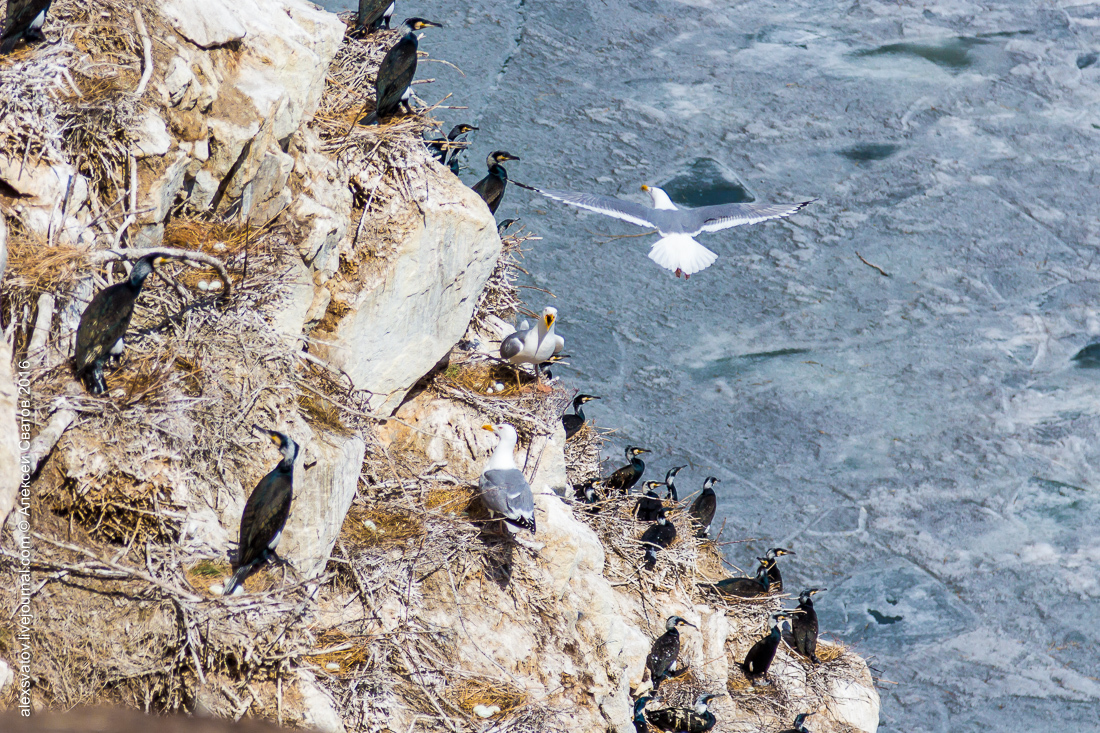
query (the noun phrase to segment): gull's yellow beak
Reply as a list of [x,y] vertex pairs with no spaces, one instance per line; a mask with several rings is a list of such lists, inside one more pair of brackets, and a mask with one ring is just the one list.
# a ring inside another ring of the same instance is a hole
[[643,184],[642,186],[641,184],[641,190],[644,191],[648,191],[650,187],[647,185]]
[[546,324],[548,328],[553,325],[555,318],[554,314],[547,314],[545,317]]
[[493,432],[495,432],[494,427],[490,424],[486,424],[482,426],[482,429],[487,430]]

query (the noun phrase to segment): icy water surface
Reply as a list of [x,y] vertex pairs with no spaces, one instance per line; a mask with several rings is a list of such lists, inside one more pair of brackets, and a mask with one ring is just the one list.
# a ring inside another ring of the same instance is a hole
[[467,182],[480,178],[486,153],[501,148],[523,157],[507,168],[517,181],[645,200],[638,186],[672,181],[673,198],[687,205],[732,200],[819,201],[790,220],[700,236],[721,258],[689,281],[677,280],[645,257],[653,237],[619,238],[638,229],[510,189],[497,216],[518,217],[543,239],[525,260],[534,284],[554,291],[577,387],[604,397],[587,410],[602,426],[619,427],[611,458],[617,466],[627,442],[654,449],[653,473],[688,462],[679,484],[696,488],[707,474],[717,475],[726,538],[759,537],[730,556],[746,569],[766,546],[789,546],[799,554],[782,562],[792,586],[828,586],[817,605],[824,630],[857,647],[882,677],[882,731],[1095,731],[1100,697],[1100,570],[1100,370],[1073,367],[1068,357],[1100,332],[1100,231],[1097,165],[1100,146],[1100,4],[1077,1],[757,0],[753,2],[617,0],[446,3],[398,0],[397,19],[417,14],[448,25],[428,32],[421,48],[464,69],[425,63],[418,76],[438,79],[416,90],[429,103],[453,92],[446,123],[476,123]]

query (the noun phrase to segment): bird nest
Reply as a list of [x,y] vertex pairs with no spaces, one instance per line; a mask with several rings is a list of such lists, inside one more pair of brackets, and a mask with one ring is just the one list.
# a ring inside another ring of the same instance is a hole
[[475,306],[472,327],[474,331],[482,333],[492,333],[493,329],[487,317],[494,317],[510,324],[524,308],[516,281],[520,273],[529,274],[521,265],[526,243],[538,241],[542,239],[522,229],[515,233],[507,235],[501,238],[502,247],[501,254]]

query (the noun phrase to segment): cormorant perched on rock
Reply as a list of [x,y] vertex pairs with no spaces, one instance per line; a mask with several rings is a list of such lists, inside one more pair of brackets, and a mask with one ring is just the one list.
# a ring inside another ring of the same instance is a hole
[[661,238],[652,246],[648,256],[660,266],[673,272],[678,276],[689,276],[708,267],[717,259],[717,255],[696,241],[693,237],[703,232],[710,232],[791,216],[813,201],[794,204],[731,203],[688,209],[678,209],[661,188],[642,185],[642,190],[651,194],[652,206],[595,194],[561,191],[532,189],[549,198],[577,207],[623,220],[639,226],[658,230]]
[[645,548],[644,563],[647,570],[655,569],[658,551],[668,548],[676,538],[676,529],[674,524],[667,519],[667,510],[662,507],[658,512],[656,522],[646,529],[640,539]]
[[697,530],[696,537],[701,538],[709,538],[709,532],[716,510],[716,496],[712,486],[720,480],[713,477],[706,477],[702,492],[693,503],[690,509],[690,513]]
[[514,527],[535,533],[536,529],[532,489],[522,472],[515,465],[513,452],[517,441],[516,430],[509,424],[484,425],[483,429],[491,431],[498,435],[500,440],[485,466],[480,478],[480,490],[483,503],[492,513],[502,516],[510,531]]
[[293,495],[293,467],[299,448],[296,442],[285,434],[270,430],[263,430],[278,447],[283,457],[279,464],[259,482],[246,502],[241,520],[236,571],[224,591],[225,596],[233,594],[253,570],[274,556],[290,512]]
[[639,498],[635,506],[634,513],[635,518],[639,521],[648,522],[652,522],[656,520],[659,512],[664,505],[662,500],[657,492],[657,488],[663,485],[661,482],[652,481],[648,481],[643,484],[644,493]]
[[675,615],[668,618],[666,622],[666,632],[655,640],[646,661],[646,668],[649,669],[654,690],[658,689],[661,682],[677,670],[677,663],[680,650],[680,639],[678,627],[683,626],[698,627]]
[[651,451],[633,446],[626,446],[625,454],[629,464],[618,469],[605,479],[605,484],[609,492],[618,492],[624,495],[628,494],[630,490],[638,481],[645,469],[644,461],[638,456]]
[[646,696],[636,700],[634,704],[634,709],[633,722],[636,733],[648,733],[649,731],[645,716],[645,705],[653,698]]
[[410,85],[416,73],[418,39],[415,32],[427,27],[442,27],[441,25],[421,18],[408,18],[404,23],[405,35],[387,52],[378,69],[375,82],[376,98],[376,110],[362,120],[361,124],[375,124],[383,117],[389,116],[398,110],[403,102],[408,107],[411,94]]
[[812,713],[799,713],[794,720],[794,728],[784,730],[780,733],[812,733],[805,725],[806,718],[814,714]]
[[818,621],[812,598],[813,595],[828,589],[811,588],[801,592],[799,596],[798,613],[793,614],[791,622],[792,635],[795,641],[795,647],[800,653],[810,659],[813,664],[821,663],[816,654],[816,650],[818,634]]
[[708,707],[709,700],[720,696],[712,694],[705,694],[698,697],[693,708],[677,707],[646,711],[645,714],[649,722],[662,731],[681,733],[705,733],[713,728],[717,720]]
[[668,488],[668,497],[674,502],[679,502],[678,493],[675,484],[675,479],[679,471],[687,466],[678,466],[670,469],[666,472],[665,483]]
[[[526,322],[522,323],[520,329],[507,336],[500,343],[500,357],[514,365],[531,364],[535,367],[536,379],[541,382],[541,374],[540,365],[564,349],[564,339],[555,333],[555,324],[558,311],[552,307],[545,307],[536,328],[524,328]],[[519,379],[517,370],[517,385]]]
[[0,36],[0,55],[7,55],[13,51],[21,39],[27,42],[41,42],[46,40],[42,28],[45,22],[47,13],[51,5],[52,0],[8,0],[6,17],[3,32]]
[[758,558],[761,563],[754,578],[742,577],[731,578],[720,581],[709,586],[722,594],[746,598],[759,597],[768,593],[770,585],[769,568],[774,565],[774,560],[769,561],[765,558]]
[[780,611],[771,613],[769,620],[769,633],[763,638],[755,643],[746,656],[745,660],[741,665],[742,669],[746,676],[751,682],[761,679],[768,683],[767,673],[773,660],[781,638],[781,630],[780,625],[783,620],[788,620],[792,617],[788,612]]
[[500,204],[507,186],[508,178],[507,172],[501,163],[513,160],[521,160],[517,157],[505,151],[493,151],[487,158],[488,175],[472,186],[473,190],[479,194],[487,204],[491,213],[495,213]]
[[103,372],[104,363],[113,355],[120,355],[124,349],[124,336],[131,320],[135,305],[145,280],[165,258],[156,254],[149,254],[136,261],[127,280],[109,286],[95,295],[83,312],[77,331],[74,361],[75,372],[92,394],[101,394],[107,390]]
[[363,33],[367,31],[375,31],[383,28],[390,29],[390,22],[395,9],[395,0],[359,0],[355,29],[357,33]]
[[793,551],[782,548],[773,548],[767,550],[765,558],[771,561],[768,571],[771,592],[781,592],[783,587],[782,577],[776,561],[776,557],[797,554]]
[[1092,343],[1084,347],[1073,356],[1071,360],[1078,362],[1080,366],[1091,367],[1100,366],[1100,342],[1096,343]]
[[520,220],[518,219],[509,218],[504,220],[499,223],[497,228],[498,236],[504,237],[503,236],[511,226]]
[[569,414],[563,415],[561,420],[565,430],[567,440],[575,435],[582,427],[586,419],[581,408],[586,403],[592,400],[599,399],[601,397],[584,394],[578,394],[573,401],[574,414],[570,415]]

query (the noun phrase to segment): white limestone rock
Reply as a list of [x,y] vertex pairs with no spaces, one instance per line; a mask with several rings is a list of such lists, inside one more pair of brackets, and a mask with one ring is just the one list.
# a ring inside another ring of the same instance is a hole
[[164,0],[160,5],[160,11],[178,33],[202,49],[210,49],[243,39],[246,34],[246,29],[233,10],[233,4],[216,0]]

